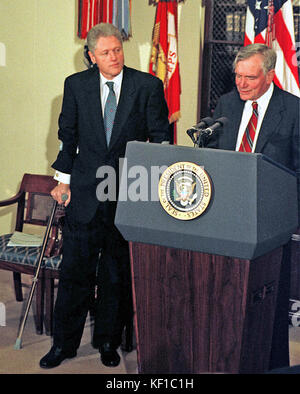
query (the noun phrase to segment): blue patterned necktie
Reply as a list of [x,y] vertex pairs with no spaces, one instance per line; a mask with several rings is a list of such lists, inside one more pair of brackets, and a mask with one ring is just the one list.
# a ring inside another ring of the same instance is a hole
[[115,93],[113,89],[114,82],[106,82],[106,83],[109,88],[109,94],[106,101],[104,112],[104,122],[105,130],[107,145],[109,145],[110,139],[111,137],[114,120],[117,106]]

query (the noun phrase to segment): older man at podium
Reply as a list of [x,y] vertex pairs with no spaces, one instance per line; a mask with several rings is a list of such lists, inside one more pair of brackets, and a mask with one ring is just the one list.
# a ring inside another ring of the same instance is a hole
[[[279,88],[272,82],[275,74],[276,52],[272,49],[263,44],[252,44],[241,48],[236,57],[234,63],[236,89],[220,98],[214,113],[214,118],[227,117],[228,121],[223,128],[212,135],[206,146],[210,148],[215,148],[252,153],[262,153],[275,161],[296,172],[298,179],[298,206],[300,199],[300,133],[299,114],[300,102],[299,98]],[[290,243],[284,247],[284,254],[282,263],[273,331],[271,355],[269,368],[271,369],[289,366],[289,347],[288,318],[290,270]]]

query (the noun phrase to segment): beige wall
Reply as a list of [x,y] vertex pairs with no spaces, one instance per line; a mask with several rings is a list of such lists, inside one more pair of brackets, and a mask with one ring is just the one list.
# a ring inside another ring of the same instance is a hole
[[[58,151],[57,124],[62,98],[64,80],[67,75],[85,69],[82,53],[84,41],[77,38],[77,0],[0,0],[0,85],[1,89],[0,112],[0,200],[11,197],[17,190],[18,184],[24,172],[46,174],[52,174],[51,164],[54,160]],[[178,144],[185,145],[190,143],[184,131],[197,121],[199,64],[200,42],[203,36],[203,8],[201,0],[187,0],[179,5],[179,56],[182,88],[181,101],[181,118],[178,124]],[[147,71],[150,53],[152,31],[156,8],[148,5],[148,0],[132,0],[132,30],[133,36],[129,41],[124,43],[126,65]],[[0,208],[0,233],[11,231],[12,208]]]

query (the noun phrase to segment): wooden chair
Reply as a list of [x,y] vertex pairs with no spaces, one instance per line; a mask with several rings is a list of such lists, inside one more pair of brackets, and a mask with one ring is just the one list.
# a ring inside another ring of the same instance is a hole
[[[16,216],[15,231],[21,232],[25,229],[25,234],[27,225],[42,226],[46,228],[53,203],[50,193],[57,183],[52,176],[28,174],[24,174],[18,193],[13,197],[6,200],[0,201],[0,207],[8,206],[15,204],[17,208]],[[8,234],[4,234],[0,236],[0,269],[8,270],[13,272],[13,277],[16,300],[23,301],[22,283],[21,276],[23,274],[34,276],[40,253],[42,247],[32,247],[8,246],[12,233]],[[43,268],[40,272],[39,279],[36,288],[35,301],[36,299],[35,316],[36,331],[39,335],[43,333],[43,302],[44,298],[43,279]],[[61,256],[45,259],[50,264],[54,264],[58,266],[61,260]]]
[[[25,224],[43,226],[47,226],[48,220],[53,204],[53,200],[49,192],[58,184],[52,176],[42,175],[24,174],[19,191],[14,197],[0,202],[0,207],[16,204],[17,208],[15,231],[22,232]],[[44,325],[46,334],[52,336],[53,318],[55,281],[59,279],[60,265],[62,259],[61,255],[54,257],[45,258],[40,273],[35,295],[36,303],[35,313],[36,329],[37,334],[42,334]],[[9,247],[7,245],[13,233],[0,235],[0,269],[11,270],[13,273],[16,301],[23,301],[21,274],[34,275],[41,249],[40,247]],[[125,337],[124,342],[123,349],[127,351],[132,351],[132,339],[133,333],[132,320],[130,320],[126,326],[124,333]],[[58,216],[63,216],[61,209]]]

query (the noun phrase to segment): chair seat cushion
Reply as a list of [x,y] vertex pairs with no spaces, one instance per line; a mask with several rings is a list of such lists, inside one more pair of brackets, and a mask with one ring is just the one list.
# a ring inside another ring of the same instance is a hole
[[[6,234],[0,236],[0,260],[11,262],[23,265],[36,266],[38,262],[42,247],[25,247],[17,246],[19,247],[11,246],[7,246],[12,234]],[[46,258],[43,259],[42,267],[45,267],[54,269],[58,269],[62,259],[62,255],[54,257]]]

